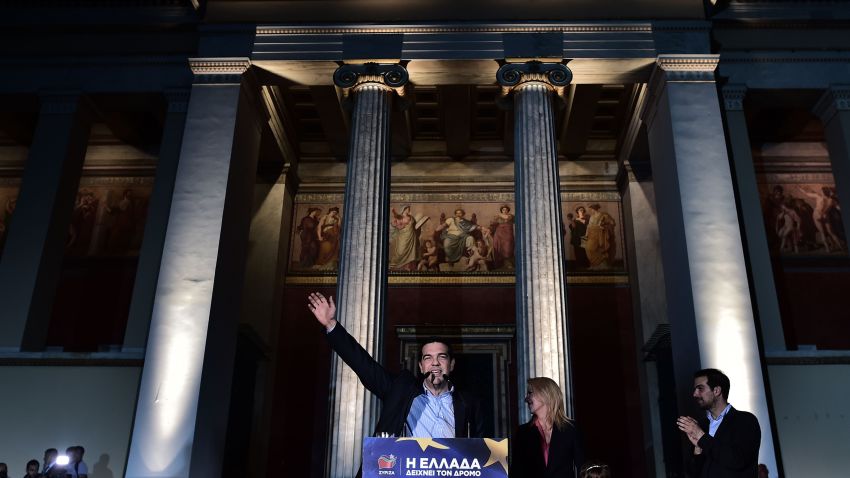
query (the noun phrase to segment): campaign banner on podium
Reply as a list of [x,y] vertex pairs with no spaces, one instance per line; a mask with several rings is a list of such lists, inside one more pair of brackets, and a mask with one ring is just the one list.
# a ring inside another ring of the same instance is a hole
[[369,437],[364,440],[362,458],[362,478],[409,477],[413,476],[450,477],[506,478],[508,474],[508,439],[468,438],[381,438]]

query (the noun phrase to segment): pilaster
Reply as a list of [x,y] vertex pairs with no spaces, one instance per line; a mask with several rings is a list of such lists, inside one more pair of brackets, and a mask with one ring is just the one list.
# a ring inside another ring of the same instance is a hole
[[230,391],[241,297],[232,290],[238,290],[243,280],[251,204],[261,130],[248,59],[190,59],[195,81],[192,87],[169,212],[154,300],[126,473],[127,478],[213,476],[220,472],[226,434]]
[[706,367],[720,368],[730,377],[732,384],[730,400],[737,408],[750,411],[757,416],[763,430],[759,461],[775,471],[776,463],[770,417],[752,306],[743,245],[738,218],[733,181],[728,158],[714,73],[718,60],[718,55],[661,55],[658,59],[650,84],[651,98],[644,116],[647,123],[667,297],[667,314],[670,319],[674,367],[679,397],[679,413],[689,413],[693,406],[691,397],[694,370]]

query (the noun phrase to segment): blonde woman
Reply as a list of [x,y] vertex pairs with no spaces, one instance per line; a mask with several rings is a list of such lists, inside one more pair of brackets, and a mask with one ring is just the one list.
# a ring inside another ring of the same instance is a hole
[[513,448],[510,476],[514,478],[575,478],[578,467],[583,463],[583,453],[580,437],[573,421],[566,416],[564,396],[558,384],[546,376],[528,379],[525,401],[533,418],[529,422],[520,426],[513,435],[511,443]]

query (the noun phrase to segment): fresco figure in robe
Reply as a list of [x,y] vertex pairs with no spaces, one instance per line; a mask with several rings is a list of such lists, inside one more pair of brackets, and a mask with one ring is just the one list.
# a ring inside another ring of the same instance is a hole
[[420,236],[420,230],[427,218],[420,215],[416,217],[411,214],[411,209],[409,205],[405,205],[399,214],[394,207],[391,211],[389,250],[389,266],[391,270],[398,270],[415,271],[421,257]]
[[298,264],[300,268],[310,268],[315,264],[318,257],[319,247],[317,230],[319,222],[318,218],[322,211],[320,207],[309,207],[306,215],[302,218],[297,229],[301,243],[301,247]]
[[318,250],[318,254],[315,265],[323,269],[335,269],[338,262],[339,248],[340,244],[341,220],[339,213],[339,207],[331,207],[326,214],[322,216],[319,220],[317,228]]
[[[87,189],[80,189],[77,198],[72,215],[67,246],[69,254],[76,256],[83,256],[87,254],[94,236],[94,231],[99,201],[94,192]],[[107,212],[112,212],[111,208],[107,207]]]
[[453,217],[447,219],[435,229],[435,232],[440,232],[440,236],[445,254],[445,261],[452,264],[457,262],[463,257],[465,253],[470,252],[475,243],[472,234],[478,227],[475,223],[470,221],[465,218],[465,211],[462,209],[455,209]]
[[498,214],[491,225],[492,235],[493,240],[492,247],[493,268],[503,268],[514,269],[514,264],[515,244],[514,227],[515,217],[510,212],[510,207],[507,205],[502,205]]
[[587,231],[588,219],[585,206],[579,206],[575,208],[576,215],[567,214],[568,226],[570,233],[570,245],[572,246],[575,258],[575,264],[578,269],[585,269],[590,266],[587,253],[582,243],[583,238]]
[[606,212],[600,211],[600,205],[597,203],[589,206],[590,212],[584,243],[584,247],[589,261],[590,269],[606,269],[611,267],[612,260],[615,256],[616,250],[614,231],[615,222],[612,216]]
[[136,203],[135,198],[131,189],[127,189],[123,191],[121,199],[111,204],[107,203],[106,211],[111,217],[111,225],[106,242],[106,250],[110,253],[116,253],[125,252],[130,248],[136,222]]

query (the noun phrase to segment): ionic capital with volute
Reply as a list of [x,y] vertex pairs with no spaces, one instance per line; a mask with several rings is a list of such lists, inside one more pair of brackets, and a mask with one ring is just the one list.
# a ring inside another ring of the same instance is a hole
[[528,84],[544,84],[559,96],[563,95],[565,87],[569,85],[573,77],[572,71],[563,63],[543,63],[539,61],[530,61],[523,63],[508,63],[500,67],[496,74],[497,80],[502,88],[502,95],[506,96]]
[[378,85],[386,89],[394,91],[400,96],[404,96],[404,89],[409,79],[408,71],[402,65],[394,64],[364,63],[366,64],[346,64],[338,67],[333,76],[334,84],[342,89],[346,97],[350,92],[366,85]]

